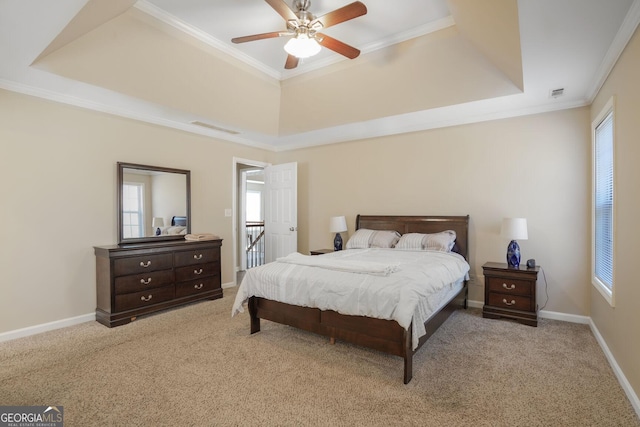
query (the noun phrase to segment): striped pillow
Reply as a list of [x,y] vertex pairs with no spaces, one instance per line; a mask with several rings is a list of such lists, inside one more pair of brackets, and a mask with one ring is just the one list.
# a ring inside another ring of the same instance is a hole
[[397,249],[418,250],[423,250],[423,241],[425,237],[425,234],[417,233],[408,233],[401,236],[399,241],[396,246]]
[[456,237],[455,231],[451,230],[447,230],[442,232],[430,234],[414,233],[409,233],[402,235],[396,246],[397,249],[416,250],[435,250],[439,251],[450,252],[455,243]]
[[399,240],[400,236],[399,232],[393,231],[375,231],[370,242],[370,247],[375,248],[393,248]]
[[373,236],[374,230],[364,229],[358,229],[349,239],[346,245],[346,249],[360,249],[369,248],[370,242]]
[[450,252],[453,247],[455,243],[456,237],[455,231],[451,230],[447,230],[442,232],[433,234],[426,234],[423,243],[424,249],[431,250],[436,250],[441,251]]
[[359,229],[351,236],[346,245],[346,249],[361,249],[373,247],[374,248],[393,248],[400,238],[400,234],[395,231]]

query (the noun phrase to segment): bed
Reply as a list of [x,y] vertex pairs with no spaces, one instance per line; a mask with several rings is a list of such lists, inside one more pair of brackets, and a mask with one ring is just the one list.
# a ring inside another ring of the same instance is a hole
[[169,235],[187,235],[187,216],[172,216],[171,221],[171,225],[167,227],[160,227],[160,235],[164,236]]
[[[250,316],[250,333],[260,332],[260,320],[264,319],[329,337],[331,342],[341,340],[404,358],[404,384],[408,383],[413,377],[413,356],[427,340],[446,320],[455,309],[467,307],[468,286],[466,273],[442,288],[435,306],[422,316],[412,316],[407,323],[401,319],[382,318],[366,315],[340,314],[346,312],[341,308],[331,309],[310,305],[303,302],[289,303],[275,295],[283,291],[276,291],[267,298],[259,292],[248,291],[247,281],[255,280],[262,267],[271,268],[277,264],[283,269],[284,258],[279,262],[249,270],[240,286],[232,314],[242,311],[242,304],[246,301]],[[455,231],[455,241],[450,251],[458,254],[435,254],[441,257],[459,258],[456,265],[465,264],[468,273],[468,216],[382,216],[358,215],[356,221],[356,232],[352,237],[367,230],[392,230],[407,238],[418,233],[431,235],[448,230]],[[396,249],[354,250],[350,249],[343,252],[346,257],[354,253],[354,261],[370,253],[378,259]],[[296,280],[306,283],[298,274],[312,274],[304,269],[311,270],[315,267],[293,266],[301,271],[288,269],[287,277],[276,276],[275,281]],[[304,258],[305,263],[324,263],[343,254],[331,254]],[[362,280],[363,274],[330,272],[337,281],[350,275],[354,281]],[[404,274],[405,265],[409,266],[408,262],[397,268],[392,264],[388,264],[399,272],[387,274],[396,279]],[[424,255],[396,251],[400,257],[416,257]],[[377,284],[376,280],[388,280],[367,277],[368,283]],[[430,302],[421,300],[422,307]],[[456,276],[463,270],[456,270]],[[375,265],[369,262],[366,266]],[[370,306],[363,309],[370,310]]]

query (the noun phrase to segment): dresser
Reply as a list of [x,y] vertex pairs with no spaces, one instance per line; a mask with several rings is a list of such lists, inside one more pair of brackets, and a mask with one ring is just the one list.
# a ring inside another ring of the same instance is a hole
[[487,262],[483,266],[483,272],[485,280],[485,298],[483,310],[483,318],[504,318],[511,319],[530,326],[537,326],[538,321],[537,290],[537,277],[540,267],[528,268],[522,266],[518,269],[508,267],[506,263]]
[[195,242],[183,240],[152,243],[103,246],[94,247],[96,259],[97,299],[96,320],[109,327],[117,326],[131,322],[139,316],[204,299],[217,299],[222,297],[220,255],[222,239]]

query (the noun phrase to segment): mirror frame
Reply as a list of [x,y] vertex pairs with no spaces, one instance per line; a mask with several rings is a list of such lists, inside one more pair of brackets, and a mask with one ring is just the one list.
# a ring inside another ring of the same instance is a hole
[[119,245],[150,242],[158,242],[184,239],[184,235],[158,236],[134,238],[123,238],[123,210],[122,212],[123,199],[124,169],[138,169],[142,170],[160,172],[182,174],[186,176],[186,200],[187,234],[191,233],[191,198],[190,175],[190,170],[186,170],[171,168],[137,164],[121,162],[117,162],[117,218],[118,240]]

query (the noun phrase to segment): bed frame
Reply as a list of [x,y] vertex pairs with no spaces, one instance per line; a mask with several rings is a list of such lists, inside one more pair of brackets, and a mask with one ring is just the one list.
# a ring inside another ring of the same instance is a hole
[[[260,319],[265,319],[329,337],[332,343],[337,339],[404,358],[404,383],[407,384],[412,378],[413,371],[412,367],[413,355],[447,319],[453,311],[459,308],[467,308],[468,284],[466,280],[461,291],[425,322],[426,334],[421,337],[417,349],[412,351],[412,326],[406,331],[396,321],[340,314],[334,311],[292,305],[258,297],[250,297],[248,304],[251,321],[251,334],[260,332]],[[402,234],[411,233],[434,233],[446,230],[454,230],[457,236],[456,243],[458,252],[468,260],[468,230],[469,216],[372,216],[358,215],[356,221],[356,229],[395,230]]]

